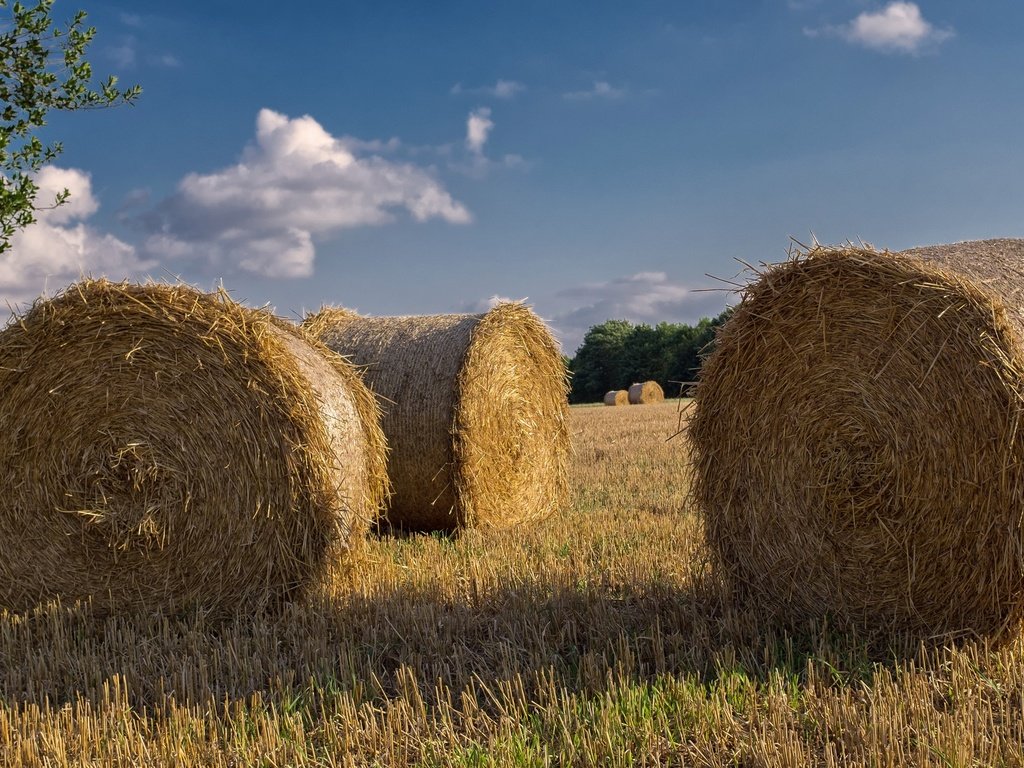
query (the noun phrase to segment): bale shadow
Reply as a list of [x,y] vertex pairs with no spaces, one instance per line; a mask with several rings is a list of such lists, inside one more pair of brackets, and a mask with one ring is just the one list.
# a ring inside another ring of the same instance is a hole
[[714,685],[720,678],[739,674],[762,682],[777,674],[800,681],[811,662],[823,665],[839,682],[869,679],[878,665],[888,666],[920,650],[913,642],[883,648],[864,639],[834,633],[824,621],[799,634],[774,628],[753,610],[738,610],[729,604],[719,583],[707,577],[685,587],[660,579],[627,585],[591,581],[555,584],[531,579],[484,589],[469,582],[448,590],[397,584],[370,595],[335,595],[288,607],[276,615],[241,616],[217,622],[200,615],[172,618],[160,616],[98,617],[88,605],[63,606],[54,602],[22,615],[0,615],[0,693],[5,703],[57,707],[85,700],[101,706],[112,678],[120,679],[132,708],[157,713],[171,702],[209,707],[211,703],[259,699],[287,708],[300,698],[310,707],[325,696],[349,694],[358,702],[385,702],[415,682],[425,703],[518,679],[526,694],[544,677],[569,691],[600,695],[615,680],[646,684],[665,676],[684,676],[701,685]]

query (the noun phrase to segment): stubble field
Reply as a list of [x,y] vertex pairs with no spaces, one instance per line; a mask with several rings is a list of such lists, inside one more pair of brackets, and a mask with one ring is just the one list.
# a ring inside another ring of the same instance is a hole
[[1024,766],[1024,647],[1019,641],[996,651],[975,643],[927,648],[845,637],[820,624],[789,634],[774,630],[754,610],[733,610],[705,566],[700,521],[686,505],[686,436],[678,434],[679,402],[656,406],[573,408],[573,497],[568,509],[540,526],[500,536],[374,538],[316,599],[278,615],[215,623],[199,617],[96,618],[87,606],[47,606],[30,615],[0,616],[0,765],[324,766],[689,765],[788,766],[847,765]]

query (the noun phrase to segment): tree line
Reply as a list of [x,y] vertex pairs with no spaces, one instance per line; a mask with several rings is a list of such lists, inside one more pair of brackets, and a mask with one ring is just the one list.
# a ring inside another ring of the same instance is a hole
[[731,309],[727,309],[715,318],[702,318],[696,325],[663,322],[653,326],[646,324],[633,324],[625,320],[610,320],[590,328],[575,355],[568,363],[572,376],[570,403],[599,402],[607,391],[627,388],[631,383],[652,380],[660,383],[667,397],[679,396],[685,382],[692,382],[696,379],[702,360],[712,350],[716,329],[728,319]]

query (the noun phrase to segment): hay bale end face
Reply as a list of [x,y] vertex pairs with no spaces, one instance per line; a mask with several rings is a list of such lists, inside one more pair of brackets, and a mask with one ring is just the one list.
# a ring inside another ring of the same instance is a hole
[[99,611],[200,609],[216,613],[244,610],[297,597],[334,563],[352,537],[368,527],[386,493],[385,452],[376,403],[352,367],[296,328],[263,312],[242,308],[223,295],[204,295],[186,286],[134,285],[88,280],[71,287],[54,299],[42,300],[0,334],[0,467],[0,606],[19,610],[56,595],[66,600],[91,598]]
[[664,393],[662,387],[655,381],[648,381],[641,383],[635,383],[631,385],[628,391],[628,400],[629,404],[650,404],[659,403],[664,401]]
[[629,398],[627,390],[613,390],[606,393],[603,401],[605,406],[614,406],[629,405]]
[[738,597],[766,607],[791,623],[828,616],[838,625],[935,635],[966,632],[997,637],[1020,622],[1024,589],[1022,517],[1024,506],[1024,345],[1024,316],[1018,296],[1024,265],[1024,240],[993,240],[883,254],[867,248],[819,248],[783,264],[769,267],[746,290],[731,319],[718,333],[716,349],[703,367],[689,430],[695,452],[693,497],[704,513],[711,551]]
[[558,347],[545,325],[525,306],[507,302],[484,314],[405,317],[362,317],[342,309],[325,309],[307,318],[303,325],[328,346],[364,368],[366,381],[379,398],[384,411],[383,426],[390,447],[389,472],[393,491],[387,522],[400,529],[453,531],[468,526],[503,528],[542,518],[562,505],[567,495],[567,466],[569,450],[567,376]]

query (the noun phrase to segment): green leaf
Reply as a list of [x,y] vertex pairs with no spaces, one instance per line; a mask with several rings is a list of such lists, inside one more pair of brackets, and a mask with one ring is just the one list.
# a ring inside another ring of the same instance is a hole
[[[0,255],[8,250],[14,233],[35,222],[37,188],[30,175],[56,159],[64,148],[58,141],[46,146],[35,133],[46,124],[47,115],[52,111],[65,112],[135,103],[142,91],[138,85],[122,90],[117,87],[117,78],[111,75],[97,86],[92,85],[93,70],[85,54],[96,33],[95,27],[85,27],[86,12],[80,9],[66,26],[57,26],[51,15],[53,0],[38,0],[32,7],[0,0],[0,81]],[[67,201],[70,192],[65,190],[56,196],[53,205],[61,205]]]

